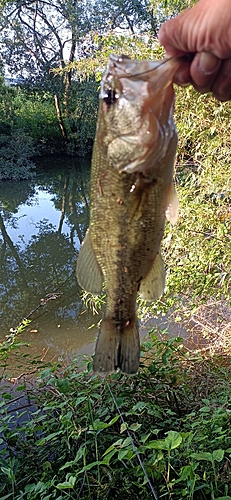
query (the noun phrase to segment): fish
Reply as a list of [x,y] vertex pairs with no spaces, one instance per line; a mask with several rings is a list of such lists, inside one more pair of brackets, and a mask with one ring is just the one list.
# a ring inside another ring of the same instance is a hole
[[174,164],[177,145],[177,133],[173,118],[174,100],[173,77],[180,64],[180,59],[174,58],[158,61],[133,60],[124,55],[118,56],[111,54],[109,60],[108,67],[101,83],[99,98],[99,111],[92,157],[90,187],[90,224],[77,258],[76,273],[79,284],[83,289],[95,295],[101,294],[104,283],[106,294],[106,311],[101,323],[93,359],[93,371],[100,373],[112,373],[119,369],[125,374],[134,374],[138,371],[140,356],[140,341],[138,321],[136,313],[137,293],[146,301],[155,301],[164,293],[165,279],[165,270],[160,247],[166,219],[176,223],[178,212],[178,202],[174,182]]

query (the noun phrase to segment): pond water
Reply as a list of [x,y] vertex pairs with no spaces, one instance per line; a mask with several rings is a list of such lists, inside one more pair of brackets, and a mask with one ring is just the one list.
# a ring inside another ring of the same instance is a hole
[[25,318],[32,320],[29,326],[19,337],[30,344],[29,352],[49,360],[58,356],[71,355],[76,352],[89,354],[93,353],[93,342],[98,328],[88,329],[96,320],[84,306],[81,300],[81,292],[75,277],[76,256],[88,226],[89,218],[89,203],[88,199],[90,168],[90,159],[63,158],[39,159],[36,178],[32,181],[10,182],[2,182],[0,186],[0,341]]

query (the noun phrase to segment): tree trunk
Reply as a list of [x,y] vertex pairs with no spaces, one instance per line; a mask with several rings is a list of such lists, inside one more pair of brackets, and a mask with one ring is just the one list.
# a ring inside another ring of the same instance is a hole
[[62,113],[60,107],[59,100],[57,94],[55,94],[54,97],[55,104],[57,116],[58,121],[59,125],[62,135],[66,141],[68,138],[68,136],[66,128],[62,117]]
[[[63,101],[65,116],[68,116],[68,100],[70,87],[71,83],[72,70],[69,66],[69,70],[66,72],[65,77],[65,85]],[[74,38],[72,38],[72,43],[70,51],[69,60],[69,64],[72,63],[73,63],[76,49],[76,39]]]

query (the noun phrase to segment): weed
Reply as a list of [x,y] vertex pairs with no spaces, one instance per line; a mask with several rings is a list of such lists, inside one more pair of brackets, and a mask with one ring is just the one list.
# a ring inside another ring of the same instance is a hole
[[[44,368],[39,375],[40,383],[33,388],[33,408],[12,414],[7,409],[10,403],[9,392],[3,391],[3,402],[0,408],[1,419],[0,486],[1,498],[28,499],[32,500],[59,499],[138,499],[160,498],[198,500],[224,498],[229,499],[231,445],[230,419],[231,415],[230,368],[220,367],[215,358],[190,355],[182,346],[181,339],[172,339],[164,342],[151,335],[151,347],[144,345],[140,372],[132,378],[118,373],[104,377],[91,374],[91,360],[84,361],[84,371],[77,371],[77,361],[66,367],[51,365]],[[200,387],[194,374],[200,372]],[[20,389],[25,398],[25,385]]]

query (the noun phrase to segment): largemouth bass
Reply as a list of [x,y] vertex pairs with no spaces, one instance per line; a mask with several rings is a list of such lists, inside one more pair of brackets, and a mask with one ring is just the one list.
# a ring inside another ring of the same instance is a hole
[[119,367],[123,373],[132,374],[138,370],[140,353],[138,322],[136,314],[136,300],[138,290],[144,300],[153,301],[160,297],[164,291],[165,271],[160,251],[160,245],[163,235],[166,217],[174,223],[177,218],[177,199],[173,183],[174,160],[177,144],[177,135],[173,120],[174,91],[172,83],[174,74],[180,63],[178,59],[172,59],[156,62],[131,60],[125,56],[110,56],[108,67],[101,84],[99,113],[92,160],[90,191],[90,225],[79,254],[77,262],[77,278],[81,287],[90,292],[97,295],[101,293],[104,280],[107,298],[105,316],[102,321],[94,355],[93,370],[99,372],[113,372]]

